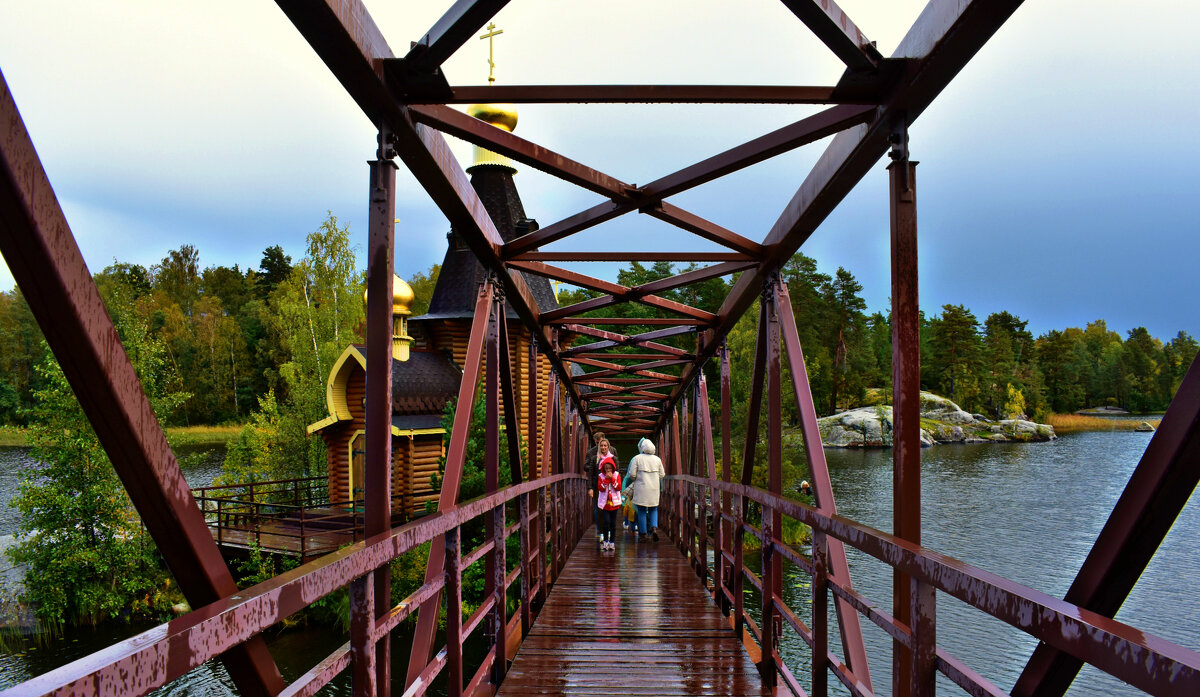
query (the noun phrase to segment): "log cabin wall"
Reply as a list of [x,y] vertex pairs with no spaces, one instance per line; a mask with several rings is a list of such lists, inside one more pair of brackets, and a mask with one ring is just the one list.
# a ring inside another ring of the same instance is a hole
[[[517,404],[527,404],[530,388],[528,354],[531,336],[529,330],[517,321],[509,320],[510,350],[510,361]],[[446,320],[426,325],[430,333],[427,339],[430,349],[449,351],[455,363],[461,368],[466,360],[470,329],[470,322],[465,320]],[[539,435],[534,454],[539,460],[544,442],[544,427],[546,410],[547,388],[552,367],[548,358],[539,353],[537,370]],[[527,430],[527,415],[522,409],[517,418],[523,443]],[[480,389],[484,383],[481,378]],[[503,416],[503,404],[500,412]],[[481,373],[486,376],[486,369]]]

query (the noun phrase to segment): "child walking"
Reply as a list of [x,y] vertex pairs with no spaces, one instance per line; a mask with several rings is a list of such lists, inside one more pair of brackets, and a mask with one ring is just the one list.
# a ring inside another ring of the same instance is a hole
[[614,536],[617,514],[623,504],[621,492],[621,478],[616,469],[615,459],[610,455],[599,463],[600,470],[597,483],[597,509],[600,528],[600,550],[615,550]]

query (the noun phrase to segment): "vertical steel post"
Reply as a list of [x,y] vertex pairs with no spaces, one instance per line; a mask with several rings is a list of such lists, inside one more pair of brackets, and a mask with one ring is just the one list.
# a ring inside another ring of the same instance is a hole
[[529,344],[528,359],[528,377],[527,390],[528,398],[526,422],[527,436],[528,479],[531,481],[544,475],[539,468],[539,459],[541,451],[538,442],[538,429],[539,421],[538,412],[540,377],[538,369],[538,348],[536,342],[531,335]]
[[[915,191],[915,163],[908,160],[907,131],[901,127],[893,136],[892,162],[889,166],[893,367],[893,535],[920,545],[921,538],[920,441],[920,358],[917,245],[917,225]],[[903,644],[893,641],[893,692],[906,697],[915,677],[908,674],[913,661]],[[893,609],[896,620],[911,626],[914,621],[910,607],[910,578],[896,570],[893,574]]]
[[[365,435],[366,440],[364,533],[366,538],[387,532],[391,525],[392,457],[391,417],[392,413],[393,263],[396,164],[390,159],[393,155],[388,129],[380,128],[378,158],[370,163],[370,206],[368,224],[368,254],[366,328],[367,357],[366,376]],[[390,694],[390,638],[385,635],[376,644],[375,666],[377,695],[385,697]],[[390,610],[390,573],[384,568],[373,574],[373,620],[384,616]]]
[[463,690],[462,619],[461,558],[461,529],[456,527],[446,532],[444,539],[444,585],[446,596],[446,642],[447,660],[445,668],[448,682],[447,689],[449,697],[461,697]]
[[[492,297],[494,286],[490,283],[482,283],[479,289],[458,395],[450,443],[446,455],[446,467],[439,496],[438,511],[443,512],[457,505],[470,428],[470,418],[473,408],[481,367],[484,341],[492,310]],[[435,594],[418,609],[417,626],[414,632],[405,686],[411,686],[431,659],[440,595]],[[432,582],[442,572],[445,550],[441,539],[435,538],[431,543],[425,574],[425,583]]]
[[767,327],[766,304],[760,301],[755,360],[751,378],[751,392],[747,410],[744,451],[742,462],[741,483],[748,486],[752,484],[754,463],[759,427],[759,414],[764,384],[764,377],[766,362]]
[[[779,300],[777,304],[780,315],[783,340],[787,353],[796,401],[800,417],[807,461],[811,472],[818,510],[827,516],[837,513],[836,504],[818,425],[815,405],[813,401],[804,358],[786,285],[780,282],[778,289]],[[863,636],[857,610],[844,599],[837,597],[834,604],[838,619],[843,647],[849,668],[861,683],[870,687],[871,683]],[[829,577],[846,587],[851,587],[851,579],[843,541],[827,537]]]
[[825,697],[828,692],[828,624],[828,553],[827,536],[822,533],[813,533],[812,557],[814,571],[812,578],[812,628],[811,690],[813,697]]
[[911,626],[913,647],[908,656],[909,663],[907,673],[910,681],[909,692],[914,697],[933,697],[936,693],[936,588],[930,584],[911,578],[909,578],[909,605],[913,619]]
[[[211,535],[118,336],[34,148],[2,74],[0,77],[0,251],[85,413],[139,515],[189,603],[198,608],[238,592],[237,587]],[[237,687],[246,695],[274,695],[283,689],[283,682],[263,639],[257,636],[220,656]]]
[[[492,278],[493,292],[493,308],[489,318],[485,351],[485,496],[499,490],[499,444],[500,380],[500,325],[505,322],[504,298],[501,290]],[[506,666],[506,657],[504,585],[504,545],[503,534],[504,504],[484,514],[485,528],[493,536],[494,548],[485,555],[485,596],[490,594],[495,602],[490,619],[494,658],[492,669],[493,684],[498,686],[503,679]],[[498,532],[495,527],[498,520],[501,527]]]
[[[723,340],[720,349],[721,461],[721,479],[727,483],[732,482],[732,442],[730,404],[731,380],[728,344]],[[720,508],[723,515],[718,520],[718,533],[719,570],[718,589],[730,587],[729,581],[732,573],[732,568],[726,566],[723,551],[732,549],[732,526],[724,520],[724,514],[732,515],[732,500],[729,493],[722,491]],[[729,602],[723,593],[720,601],[724,610],[729,611]]]
[[[768,491],[778,496],[782,495],[782,405],[779,299],[777,289],[779,282],[776,276],[765,282],[762,299],[767,315],[766,349],[767,365],[768,459]],[[782,556],[775,551],[776,537],[782,535],[782,517],[779,511],[764,506],[762,513],[763,546],[762,551],[763,576],[762,611],[762,671],[765,685],[772,687],[777,684],[776,647],[778,641],[776,623],[778,615],[774,602],[782,593]]]
[[[373,572],[353,580],[350,585],[351,638],[352,672],[352,690],[354,697],[375,697],[380,694],[381,687],[378,682],[377,652],[372,637],[375,623],[373,613],[375,604]],[[387,567],[382,567],[381,573],[386,573]]]

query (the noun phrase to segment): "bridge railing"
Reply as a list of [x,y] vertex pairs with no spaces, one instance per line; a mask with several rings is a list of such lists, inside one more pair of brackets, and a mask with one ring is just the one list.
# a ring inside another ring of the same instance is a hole
[[[330,503],[327,478],[323,476],[199,487],[192,490],[193,496],[218,544],[236,547],[254,546],[267,552],[300,556],[302,560],[330,552],[346,541],[356,542],[363,538],[365,515],[362,501]],[[408,497],[395,494],[390,501],[394,524],[405,523]]]
[[[661,514],[664,529],[688,556],[716,601],[728,613],[739,636],[761,650],[760,669],[780,677],[795,695],[806,695],[779,652],[779,632],[785,621],[811,649],[811,694],[826,695],[829,670],[854,696],[872,694],[830,649],[828,631],[829,594],[842,598],[909,651],[913,695],[929,694],[938,671],[972,695],[1002,695],[1007,694],[936,644],[936,595],[938,590],[1153,695],[1200,695],[1200,654],[934,551],[839,516],[827,517],[813,508],[752,487],[688,475],[667,477]],[[901,623],[829,572],[828,545],[833,537],[901,571],[911,578],[910,594],[915,627]],[[770,576],[779,572],[775,554],[790,561],[811,576],[811,627],[805,625],[781,596],[763,593],[764,588],[780,588]],[[782,541],[777,513],[812,527],[812,553],[808,556]],[[761,540],[762,575],[744,565],[742,541],[747,533]],[[744,607],[743,588],[747,580],[760,591],[762,624],[756,624]],[[761,528],[746,521],[750,503],[761,508]]]
[[[346,547],[231,596],[21,684],[3,693],[7,697],[18,695],[142,695],[177,678],[340,588],[350,587],[351,639],[283,690],[281,697],[313,695],[347,668],[352,669],[357,693],[363,684],[373,684],[376,642],[411,615],[424,602],[444,592],[446,599],[446,642],[433,656],[405,695],[424,695],[438,676],[445,672],[449,695],[473,694],[480,685],[500,683],[507,668],[507,642],[527,632],[543,599],[587,525],[583,476],[575,474],[561,474],[515,485]],[[374,619],[374,573],[389,573],[388,562],[440,536],[447,543],[443,575],[421,586],[379,619]],[[492,592],[469,618],[462,618],[462,580],[464,571],[490,554],[496,554]],[[489,627],[490,650],[477,670],[464,683],[463,646],[482,625]],[[491,526],[482,544],[471,550],[461,550],[463,525],[484,518]],[[510,574],[504,557],[507,539],[519,534],[519,560]],[[519,582],[519,601],[510,616],[507,599],[510,587]],[[505,507],[516,505],[516,518],[509,524]]]

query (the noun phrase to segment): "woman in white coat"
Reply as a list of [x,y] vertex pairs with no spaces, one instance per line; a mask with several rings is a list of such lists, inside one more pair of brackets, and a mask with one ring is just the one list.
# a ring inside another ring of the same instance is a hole
[[666,476],[665,468],[660,458],[655,455],[655,448],[652,442],[643,438],[638,443],[639,454],[631,460],[627,473],[627,479],[633,482],[625,491],[631,498],[635,507],[636,520],[640,541],[644,541],[648,532],[655,542],[659,539],[656,531],[661,490],[661,479]]

